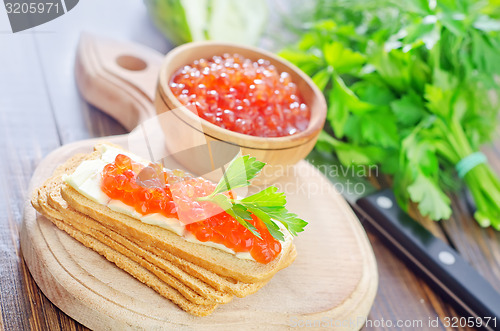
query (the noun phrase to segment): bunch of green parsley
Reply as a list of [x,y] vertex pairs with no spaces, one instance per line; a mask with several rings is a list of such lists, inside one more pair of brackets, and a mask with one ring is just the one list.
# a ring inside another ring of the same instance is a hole
[[[450,199],[446,193],[457,186],[457,163],[478,150],[483,143],[490,142],[497,126],[500,65],[500,1],[446,0],[363,1],[317,0],[316,9],[310,24],[301,25],[301,37],[298,43],[281,51],[280,55],[294,63],[309,75],[324,93],[328,103],[327,124],[316,146],[320,151],[335,152],[343,164],[380,165],[382,171],[393,176],[393,189],[401,207],[407,211],[410,201],[417,203],[420,213],[435,220],[446,219],[451,216]],[[471,192],[477,207],[474,217],[482,227],[491,226],[500,231],[500,182],[486,162],[482,163],[465,174],[463,181]]]

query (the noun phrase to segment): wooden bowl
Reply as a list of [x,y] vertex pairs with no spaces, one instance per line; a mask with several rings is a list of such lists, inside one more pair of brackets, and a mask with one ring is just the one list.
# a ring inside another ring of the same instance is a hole
[[[325,122],[327,105],[323,95],[310,78],[293,64],[269,52],[256,48],[212,41],[187,43],[174,49],[167,54],[161,66],[155,100],[155,107],[158,114],[171,112],[167,124],[163,125],[167,143],[167,147],[173,155],[189,155],[182,152],[204,144],[212,145],[215,141],[219,147],[225,145],[229,150],[234,151],[234,146],[239,147],[243,155],[249,154],[268,164],[264,176],[269,180],[280,175],[285,167],[296,163],[307,156],[313,148]],[[285,71],[289,73],[303,100],[309,106],[311,113],[310,122],[306,130],[290,136],[278,137],[260,137],[243,134],[219,127],[201,118],[182,105],[172,92],[169,86],[172,75],[180,68],[202,58],[208,58],[225,53],[232,54],[236,53],[255,61],[261,58],[267,60],[276,67],[279,72]],[[206,172],[207,159],[203,152],[198,155],[190,155],[184,158],[177,157],[178,161],[195,173]],[[208,147],[208,152],[213,160],[214,156],[213,148]],[[196,171],[203,167],[204,171]]]

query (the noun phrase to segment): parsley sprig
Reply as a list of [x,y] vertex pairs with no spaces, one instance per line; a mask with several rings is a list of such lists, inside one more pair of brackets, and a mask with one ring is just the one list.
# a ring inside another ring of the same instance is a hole
[[249,186],[252,179],[257,176],[265,165],[265,163],[259,161],[254,157],[247,155],[234,159],[229,165],[223,175],[213,192],[209,196],[197,198],[200,201],[209,201],[218,205],[261,240],[261,236],[255,226],[248,221],[252,219],[251,214],[256,216],[263,222],[270,233],[277,240],[284,241],[285,237],[277,223],[281,223],[290,233],[295,236],[304,230],[304,228],[308,223],[286,209],[286,198],[283,192],[279,192],[275,186],[271,186],[257,193],[241,199],[233,199],[222,193],[241,187]]

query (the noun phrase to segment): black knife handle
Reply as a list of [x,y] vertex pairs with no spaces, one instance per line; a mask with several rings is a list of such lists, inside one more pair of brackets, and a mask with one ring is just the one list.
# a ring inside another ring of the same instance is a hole
[[392,191],[387,189],[357,200],[357,205],[368,215],[367,219],[374,227],[378,231],[395,245],[401,252],[407,256],[414,265],[422,271],[442,290],[470,316],[482,318],[485,323],[487,318],[491,318],[488,329],[500,330],[500,294],[472,267],[451,247],[432,234],[419,223],[408,216],[397,204]]

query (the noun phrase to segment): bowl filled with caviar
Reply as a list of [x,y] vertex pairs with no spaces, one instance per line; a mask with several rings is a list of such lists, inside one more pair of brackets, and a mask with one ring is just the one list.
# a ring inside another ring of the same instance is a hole
[[[260,176],[270,179],[283,175],[284,167],[294,164],[306,157],[313,147],[323,127],[326,116],[326,102],[321,92],[307,75],[287,61],[269,52],[257,48],[211,41],[189,43],[178,47],[167,54],[162,65],[156,92],[155,105],[158,114],[169,113],[169,120],[163,125],[168,149],[180,158],[185,157],[180,162],[195,172],[197,167],[206,168],[207,152],[212,159],[224,158],[224,153],[234,153],[235,147],[244,155],[248,154],[269,165],[267,173]],[[197,151],[195,146],[207,146],[206,153],[200,148],[198,153],[182,153],[187,150]]]

